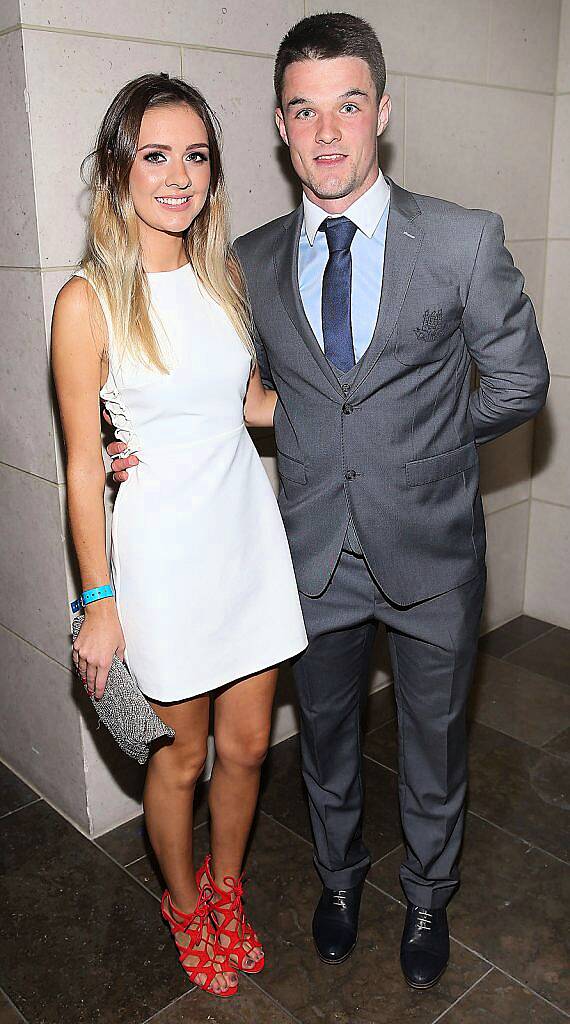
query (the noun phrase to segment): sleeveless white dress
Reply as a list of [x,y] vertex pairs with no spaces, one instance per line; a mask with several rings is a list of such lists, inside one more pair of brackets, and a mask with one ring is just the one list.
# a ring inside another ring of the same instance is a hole
[[180,701],[268,668],[304,650],[307,639],[287,539],[270,482],[244,423],[243,404],[251,366],[250,357],[226,314],[199,284],[189,264],[177,270],[147,275],[152,299],[151,316],[170,372],[167,376],[125,357],[120,360],[113,341],[109,312],[101,301],[109,332],[109,376],[100,394],[113,422],[116,434],[141,461],[120,487],[113,511],[111,534],[111,566],[119,616],[126,640],[126,661],[143,694],[162,702]]

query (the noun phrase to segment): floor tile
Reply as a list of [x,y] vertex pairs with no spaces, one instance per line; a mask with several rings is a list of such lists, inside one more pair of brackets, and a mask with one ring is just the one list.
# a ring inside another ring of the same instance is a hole
[[562,1012],[552,1007],[527,989],[507,977],[497,970],[492,970],[474,989],[444,1016],[442,1024],[451,1024],[559,1024],[567,1018]]
[[[269,756],[264,780],[260,805],[263,810],[307,841],[313,843],[306,794],[300,770],[300,758],[298,737],[294,737],[272,749]],[[396,778],[393,773],[369,760],[364,758],[365,811],[364,816],[364,840],[374,861],[397,846],[401,841],[400,821]]]
[[564,684],[570,684],[570,630],[559,628],[555,628],[554,630],[508,655],[505,660]]
[[498,658],[503,657],[522,645],[537,638],[552,629],[552,624],[527,616],[523,615],[482,636],[479,642],[479,647],[481,651]]
[[223,1000],[197,990],[183,997],[170,1007],[163,1010],[152,1020],[152,1024],[291,1024],[293,1018],[278,1006],[248,979],[240,975],[238,994],[234,997]]
[[299,736],[297,735],[271,748],[263,768],[260,801],[260,806],[265,812],[278,820],[308,841],[312,843],[307,797],[301,773]]
[[394,719],[396,715],[396,708],[394,696],[393,684],[390,684],[375,692],[369,696],[363,724],[364,732],[369,732]]
[[[567,913],[570,883],[570,869],[559,861],[469,814],[461,862],[462,885],[450,905],[450,926],[454,937],[480,953],[494,964],[566,1011],[570,1010],[570,994]],[[383,890],[402,900],[398,876],[400,853],[396,852],[373,867],[368,877]]]
[[[98,845],[124,866],[152,852],[144,824],[144,815],[140,815],[98,837],[96,841]],[[194,813],[196,826],[206,821],[208,816],[207,795],[207,785],[201,785],[196,792]]]
[[397,723],[395,719],[390,722],[372,731],[365,737],[364,746],[364,753],[386,767],[396,772],[398,769],[397,728]]
[[469,809],[562,859],[568,859],[570,855],[570,766],[559,758],[477,723],[472,723],[469,740],[470,764]]
[[[160,899],[165,887],[156,858],[152,851],[128,866],[126,870],[156,897]],[[197,867],[203,860],[209,848],[209,833],[208,826],[204,825],[194,830],[194,862]]]
[[6,995],[0,990],[0,1024],[25,1024],[25,1019],[13,1005]]
[[570,725],[570,690],[566,685],[531,672],[519,666],[484,655],[480,655],[473,685],[470,706],[470,715],[481,723],[528,743],[541,746]]
[[570,728],[567,728],[562,732],[544,745],[544,749],[548,750],[570,761]]
[[4,910],[3,934],[0,941],[3,987],[31,1024],[139,1024],[189,988],[154,899],[44,802],[39,802],[0,821],[0,842],[4,856],[4,873],[0,883],[0,896]]
[[16,810],[38,799],[38,794],[35,792],[24,783],[8,768],[4,764],[0,763],[0,817],[5,814]]
[[399,1020],[428,1024],[488,969],[486,964],[462,948],[454,947],[452,962],[441,984],[430,993],[413,992],[404,982],[399,968],[399,945],[404,915],[403,908],[366,885],[363,898],[358,947],[349,962],[332,968],[320,962],[314,948],[311,932],[312,916],[321,888],[307,845],[276,822],[261,815],[247,866],[251,879],[250,905],[253,922],[265,944],[267,967],[256,978],[256,982],[299,1020],[306,1024],[391,1024]]

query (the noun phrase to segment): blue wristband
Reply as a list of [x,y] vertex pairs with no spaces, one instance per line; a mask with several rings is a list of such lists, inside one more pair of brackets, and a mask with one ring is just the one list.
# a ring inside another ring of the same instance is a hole
[[112,586],[108,584],[84,591],[77,600],[71,603],[71,608],[74,613],[78,612],[88,604],[106,598],[114,596],[114,591]]

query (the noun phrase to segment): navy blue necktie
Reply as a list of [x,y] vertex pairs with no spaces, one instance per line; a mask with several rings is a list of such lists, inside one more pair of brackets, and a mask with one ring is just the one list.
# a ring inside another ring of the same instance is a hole
[[324,272],[322,291],[322,324],[325,356],[339,371],[348,372],[355,364],[351,319],[351,292],[352,262],[350,247],[357,229],[355,224],[345,217],[326,219],[321,228],[325,232],[329,250],[329,258]]

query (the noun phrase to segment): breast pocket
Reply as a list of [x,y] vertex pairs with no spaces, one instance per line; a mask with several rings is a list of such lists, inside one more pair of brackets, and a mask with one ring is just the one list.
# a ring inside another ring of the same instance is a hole
[[448,354],[453,336],[460,326],[463,310],[457,289],[456,288],[437,289],[431,297],[427,291],[423,291],[422,298],[409,294],[400,316],[396,334],[395,357],[404,365],[419,366],[443,360]]

